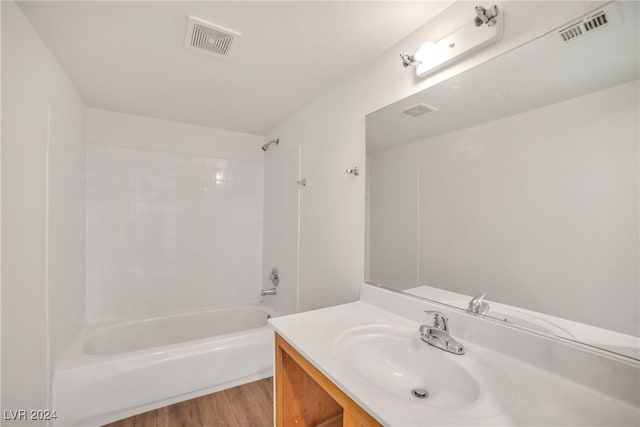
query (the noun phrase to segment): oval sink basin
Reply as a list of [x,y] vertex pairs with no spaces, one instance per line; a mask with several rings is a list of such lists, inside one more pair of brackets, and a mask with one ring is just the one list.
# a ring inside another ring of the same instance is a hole
[[[467,346],[464,355],[456,355],[436,348],[422,341],[417,330],[387,326],[370,326],[346,331],[335,342],[334,352],[340,360],[351,368],[387,398],[399,404],[433,412],[468,418],[487,417],[501,413],[515,402],[515,392],[511,383],[504,373]],[[423,389],[428,394],[425,398],[421,394]]]

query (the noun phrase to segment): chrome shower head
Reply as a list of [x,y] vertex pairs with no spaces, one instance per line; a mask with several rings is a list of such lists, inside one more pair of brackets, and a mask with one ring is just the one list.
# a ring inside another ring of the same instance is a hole
[[279,143],[279,139],[274,140],[270,141],[262,146],[261,149],[266,152],[269,146],[269,145],[274,144],[278,145]]

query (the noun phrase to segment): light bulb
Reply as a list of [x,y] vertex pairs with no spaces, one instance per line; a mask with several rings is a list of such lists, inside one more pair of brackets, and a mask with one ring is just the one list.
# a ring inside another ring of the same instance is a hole
[[414,55],[415,59],[423,63],[429,63],[433,61],[433,57],[436,50],[436,46],[434,42],[430,41],[427,41],[422,44],[418,50]]

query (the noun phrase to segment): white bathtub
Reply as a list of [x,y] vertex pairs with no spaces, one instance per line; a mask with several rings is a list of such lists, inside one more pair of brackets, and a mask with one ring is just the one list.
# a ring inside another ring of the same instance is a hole
[[180,401],[196,397],[273,375],[273,329],[267,325],[268,316],[275,316],[271,309],[262,305],[244,305],[211,310],[185,313],[155,318],[88,326],[79,336],[54,372],[53,385],[54,407],[58,416],[57,425],[69,425],[86,426],[103,424]]

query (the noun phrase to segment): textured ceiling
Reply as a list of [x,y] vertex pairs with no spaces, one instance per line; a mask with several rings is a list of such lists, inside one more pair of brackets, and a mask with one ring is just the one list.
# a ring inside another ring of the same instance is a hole
[[[58,60],[89,106],[258,134],[264,134],[337,83],[341,78],[363,66],[444,9],[452,2],[331,2],[327,1],[275,2],[30,2],[19,5]],[[231,58],[221,59],[187,50],[183,46],[187,14],[243,33],[234,44]]]

